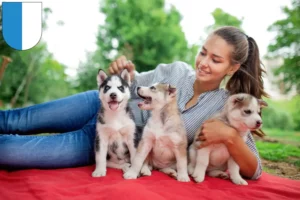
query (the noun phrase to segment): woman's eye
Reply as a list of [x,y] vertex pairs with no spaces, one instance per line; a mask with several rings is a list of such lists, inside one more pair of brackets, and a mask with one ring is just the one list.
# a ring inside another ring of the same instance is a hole
[[205,56],[205,53],[204,52],[200,52],[200,55]]
[[213,62],[215,63],[219,63],[221,62],[213,59]]
[[249,115],[250,114],[252,113],[251,110],[244,110],[244,113]]

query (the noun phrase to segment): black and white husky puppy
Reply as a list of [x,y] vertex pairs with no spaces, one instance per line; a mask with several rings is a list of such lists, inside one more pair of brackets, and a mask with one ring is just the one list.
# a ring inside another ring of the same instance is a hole
[[128,105],[128,101],[131,97],[129,88],[131,83],[130,76],[127,70],[125,68],[120,75],[116,75],[108,76],[103,70],[99,70],[97,77],[97,82],[99,89],[99,97],[101,104],[98,115],[96,127],[95,152],[96,167],[92,174],[93,177],[99,177],[106,176],[106,167],[121,169],[126,170],[130,165],[131,160],[135,154],[135,136],[136,128],[132,113]]

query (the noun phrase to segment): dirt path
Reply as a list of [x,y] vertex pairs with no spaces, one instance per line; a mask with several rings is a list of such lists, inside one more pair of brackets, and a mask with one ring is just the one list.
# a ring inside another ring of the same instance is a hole
[[300,180],[300,168],[299,168],[294,165],[288,163],[282,162],[274,162],[266,160],[262,160],[262,164],[265,172],[278,176],[287,178],[295,180]]

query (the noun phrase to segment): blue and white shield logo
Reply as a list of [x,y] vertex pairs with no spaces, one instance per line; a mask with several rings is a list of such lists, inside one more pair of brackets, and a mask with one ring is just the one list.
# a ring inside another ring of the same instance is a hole
[[17,50],[26,50],[31,48],[35,46],[39,41],[41,37],[42,33],[42,2],[2,2],[2,27],[3,37],[6,43],[11,47]]

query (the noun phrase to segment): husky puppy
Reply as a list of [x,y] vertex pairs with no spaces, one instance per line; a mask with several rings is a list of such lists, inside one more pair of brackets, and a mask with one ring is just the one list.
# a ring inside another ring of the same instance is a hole
[[187,182],[190,180],[187,172],[187,138],[185,129],[177,106],[176,93],[176,89],[168,84],[159,84],[155,84],[150,87],[138,87],[137,90],[138,95],[144,100],[138,104],[139,108],[143,110],[151,110],[151,116],[148,120],[146,126],[144,127],[143,134],[131,166],[123,175],[125,179],[136,179],[140,173],[143,175],[151,175],[151,171],[149,171],[152,167],[171,176],[175,177],[178,181]]
[[136,128],[131,111],[128,105],[128,101],[130,98],[130,93],[129,86],[131,85],[129,72],[125,69],[118,75],[113,75],[108,77],[106,73],[102,70],[99,70],[97,77],[97,82],[99,89],[99,98],[101,102],[101,106],[98,113],[98,117],[96,125],[95,153],[96,167],[92,175],[94,177],[101,177],[106,175],[106,167],[121,169],[128,168],[130,165],[130,159],[132,159],[135,153],[136,149],[134,144]]
[[[239,167],[238,165],[229,154],[228,150],[224,144],[213,144],[200,149],[197,148],[202,142],[197,140],[201,130],[195,136],[194,141],[189,148],[189,159],[188,172],[193,177],[196,182],[202,182],[204,179],[206,171],[210,177],[219,177],[225,179],[229,178],[225,171],[228,169],[231,181],[236,184],[241,185],[246,185],[248,184],[241,176],[239,172]],[[248,94],[240,93],[239,94],[231,95],[228,99],[222,111],[214,116],[212,118],[221,120],[236,129],[245,142],[249,131],[258,129],[262,127],[262,120],[260,114],[261,107],[267,107],[267,103]]]

